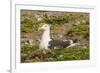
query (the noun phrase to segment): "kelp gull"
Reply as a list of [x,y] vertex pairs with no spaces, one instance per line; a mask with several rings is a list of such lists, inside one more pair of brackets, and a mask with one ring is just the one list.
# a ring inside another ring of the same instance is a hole
[[38,30],[43,30],[43,33],[40,41],[39,48],[40,49],[50,49],[48,48],[53,49],[55,49],[55,47],[60,48],[67,48],[77,45],[79,45],[79,40],[75,39],[76,40],[55,40],[50,38],[50,28],[49,24],[44,24],[41,28],[40,26]]

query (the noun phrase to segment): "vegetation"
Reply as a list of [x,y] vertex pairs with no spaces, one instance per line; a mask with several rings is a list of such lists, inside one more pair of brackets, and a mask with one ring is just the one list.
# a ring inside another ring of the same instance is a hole
[[74,26],[70,29],[67,31],[66,30],[67,35],[83,35],[87,33],[88,29],[88,25],[84,24],[81,24],[77,26]]
[[[90,51],[89,44],[89,15],[88,13],[72,12],[64,12],[48,11],[39,11],[25,10],[21,10],[21,39],[31,39],[33,40],[32,45],[28,44],[30,43],[22,45],[22,42],[21,45],[21,62],[24,63],[36,62],[53,61],[58,61],[75,60],[85,60],[89,59],[89,49]],[[81,43],[80,42],[80,46],[76,46],[71,48],[66,48],[53,50],[41,50],[38,48],[39,42],[36,40],[40,39],[41,32],[37,31],[39,26],[40,26],[45,23],[46,23],[50,25],[51,27],[51,33],[50,33],[52,38],[55,39],[64,39],[62,40],[71,39],[79,39]]]
[[52,50],[42,50],[35,48],[37,49],[33,48],[33,46],[26,45],[28,46],[24,46],[20,49],[22,49],[21,52],[21,60],[22,64],[24,61],[25,63],[30,62],[42,62],[46,61],[44,62],[53,61],[59,61],[74,60],[84,60],[89,59],[89,49],[87,48],[81,48],[77,47],[69,48],[60,49]]

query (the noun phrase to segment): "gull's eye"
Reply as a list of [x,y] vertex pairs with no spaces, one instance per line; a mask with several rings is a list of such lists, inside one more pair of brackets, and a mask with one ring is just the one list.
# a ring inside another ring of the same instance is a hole
[[45,27],[48,27],[46,24]]

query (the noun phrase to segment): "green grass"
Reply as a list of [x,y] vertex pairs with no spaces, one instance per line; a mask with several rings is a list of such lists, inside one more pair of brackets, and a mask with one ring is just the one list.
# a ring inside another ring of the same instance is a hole
[[21,49],[21,62],[23,63],[38,62],[46,62],[50,61],[48,62],[53,61],[62,61],[77,60],[88,60],[89,58],[89,49],[87,48],[78,48],[80,47],[67,48],[55,50],[41,50],[36,47],[37,46],[32,46],[26,45],[28,46],[23,46]]

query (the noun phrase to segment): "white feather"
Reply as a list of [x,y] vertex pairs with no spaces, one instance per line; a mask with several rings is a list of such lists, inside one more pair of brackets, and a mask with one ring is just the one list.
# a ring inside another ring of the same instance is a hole
[[50,38],[50,28],[48,24],[44,24],[41,28],[43,28],[44,29],[40,42],[39,48],[42,49],[48,49]]

